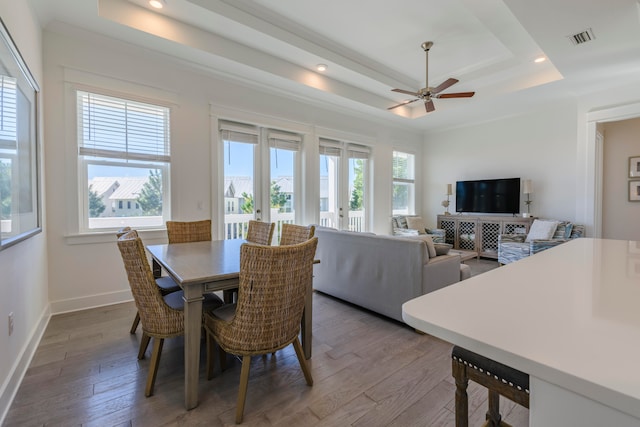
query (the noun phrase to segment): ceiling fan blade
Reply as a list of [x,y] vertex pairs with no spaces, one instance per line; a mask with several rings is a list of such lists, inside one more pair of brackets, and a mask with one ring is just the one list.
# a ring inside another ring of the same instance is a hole
[[416,99],[405,101],[401,103],[388,108],[387,109],[389,110],[397,108],[411,103],[419,100],[419,98]]
[[476,93],[474,92],[461,92],[459,93],[452,93],[436,95],[435,97],[438,98],[464,98],[471,97]]
[[409,91],[400,89],[392,89],[393,92],[395,92],[409,95],[419,97],[420,95],[420,93],[414,92]]
[[427,113],[429,113],[435,111],[435,106],[432,100],[427,100],[429,101],[425,101],[425,108]]
[[453,78],[449,78],[431,91],[432,94],[436,94],[448,88],[458,82],[459,80]]

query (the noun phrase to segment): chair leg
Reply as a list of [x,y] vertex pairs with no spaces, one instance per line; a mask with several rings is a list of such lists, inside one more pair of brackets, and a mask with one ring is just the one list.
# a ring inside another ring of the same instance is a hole
[[158,368],[163,345],[165,339],[159,338],[154,338],[154,345],[149,370],[145,391],[145,396],[148,397],[152,395],[156,378]]
[[237,403],[236,416],[236,423],[238,424],[242,423],[247,391],[251,360],[251,356],[243,356],[240,380]]
[[151,337],[149,336],[145,333],[143,333],[139,347],[138,360],[141,360],[145,358],[145,354],[149,344]]
[[211,380],[213,377],[213,372],[215,355],[214,354],[215,349],[214,340],[210,333],[206,330],[206,349],[207,347],[206,354],[207,354],[206,359],[206,370],[207,380]]
[[466,366],[463,364],[453,359],[452,364],[452,371],[455,381],[456,386],[455,399],[455,415],[456,427],[468,427],[468,394],[467,396],[468,379],[466,371]]
[[313,384],[313,379],[310,371],[306,362],[301,344],[297,336],[293,342],[294,348],[299,362],[305,378],[307,385],[312,386]]
[[131,334],[135,334],[138,326],[140,322],[140,317],[138,312],[137,311],[131,327],[130,332]]
[[226,353],[219,345],[219,355],[221,370],[222,371],[226,370],[227,365],[226,367],[227,357]]

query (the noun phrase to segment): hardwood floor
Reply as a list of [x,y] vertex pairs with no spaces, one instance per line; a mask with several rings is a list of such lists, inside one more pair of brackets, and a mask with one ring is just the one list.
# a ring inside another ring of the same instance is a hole
[[[405,325],[392,321],[319,293],[314,293],[313,356],[309,363],[314,380],[313,387],[307,386],[291,346],[271,356],[253,357],[243,426],[454,426],[454,391],[450,357],[451,345],[428,335],[420,335]],[[144,389],[150,356],[139,362],[136,357],[140,334],[130,335],[129,329],[136,310],[132,302],[53,317],[3,425],[8,426],[212,426],[233,425],[241,362],[230,356],[227,370],[222,374],[216,365],[216,376],[210,381],[205,380],[203,347],[200,381],[200,405],[191,411],[184,410],[183,363],[183,339],[166,340],[153,397],[144,398]],[[486,390],[470,382],[469,392],[471,427],[482,424],[486,410]],[[501,406],[504,419],[515,426],[528,426],[528,410],[504,399]]]

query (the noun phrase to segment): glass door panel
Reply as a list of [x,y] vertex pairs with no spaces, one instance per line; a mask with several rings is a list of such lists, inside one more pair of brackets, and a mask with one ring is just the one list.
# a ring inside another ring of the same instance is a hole
[[223,139],[224,147],[224,239],[245,239],[249,221],[255,218],[256,208],[256,196],[254,174],[255,144]]

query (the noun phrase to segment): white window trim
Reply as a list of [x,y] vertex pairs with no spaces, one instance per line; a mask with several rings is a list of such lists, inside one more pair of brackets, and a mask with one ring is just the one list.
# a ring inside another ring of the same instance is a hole
[[[64,156],[69,166],[66,170],[64,185],[67,190],[66,206],[68,212],[76,212],[76,215],[67,215],[66,231],[64,235],[67,244],[87,244],[112,242],[114,238],[114,230],[105,230],[86,232],[81,229],[80,195],[85,193],[80,192],[81,185],[87,185],[86,178],[84,183],[79,178],[82,166],[78,153],[77,130],[77,111],[76,92],[80,90],[133,100],[168,107],[173,115],[173,110],[178,107],[178,94],[140,84],[111,78],[70,68],[64,68],[65,91],[64,95],[65,103],[65,137],[67,141]],[[166,229],[164,225],[160,227],[140,230],[141,237],[160,242],[166,239]],[[171,178],[167,175],[166,182],[163,173],[163,188],[171,194],[163,199],[163,210],[170,219],[172,197],[170,189]],[[170,139],[173,140],[173,127],[170,127]]]
[[[417,181],[417,156],[415,152],[409,150],[398,148],[393,148],[391,152],[391,158],[392,166],[391,164],[392,184],[391,188],[393,192],[394,184],[398,183],[413,184],[413,205],[408,210],[408,215],[413,215],[416,213],[417,197],[417,189],[416,185]],[[413,179],[399,178],[395,178],[393,171],[394,152],[412,155],[413,157]],[[393,212],[393,194],[391,200],[392,205],[391,208]]]

